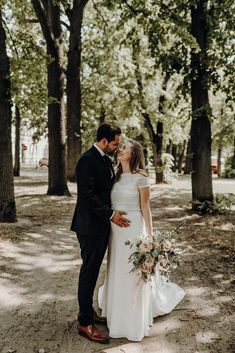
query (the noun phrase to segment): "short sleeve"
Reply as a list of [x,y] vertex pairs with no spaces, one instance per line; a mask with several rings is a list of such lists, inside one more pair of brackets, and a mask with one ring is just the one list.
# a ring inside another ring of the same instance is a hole
[[150,188],[150,179],[149,177],[140,175],[138,182],[138,189],[145,188]]

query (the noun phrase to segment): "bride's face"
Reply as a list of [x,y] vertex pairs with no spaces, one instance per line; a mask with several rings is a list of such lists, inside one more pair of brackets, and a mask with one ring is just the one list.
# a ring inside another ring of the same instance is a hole
[[120,162],[129,162],[131,158],[132,154],[132,152],[131,143],[127,142],[122,145],[122,146],[118,148],[117,156],[117,160]]

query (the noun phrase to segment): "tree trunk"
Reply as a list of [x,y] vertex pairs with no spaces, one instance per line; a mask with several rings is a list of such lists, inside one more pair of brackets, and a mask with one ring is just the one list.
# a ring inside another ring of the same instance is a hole
[[20,111],[18,106],[16,104],[15,110],[16,108],[15,115],[15,122],[16,120],[15,127],[15,151],[14,168],[14,176],[20,176],[20,119]]
[[192,169],[192,160],[191,143],[191,138],[189,138],[187,145],[187,147],[185,159],[184,174],[190,174]]
[[48,95],[49,99],[48,110],[48,126],[49,148],[49,182],[47,194],[52,195],[69,195],[69,191],[67,186],[66,163],[65,134],[65,119],[64,100],[63,96],[64,88],[63,61],[63,43],[61,26],[60,21],[60,9],[58,5],[54,5],[53,1],[49,0],[48,19],[55,42],[53,47],[47,43],[47,52],[51,57],[52,60],[48,63]]
[[70,195],[67,185],[66,164],[65,137],[65,118],[63,94],[64,90],[63,59],[63,38],[60,19],[60,7],[51,0],[43,3],[45,7],[43,8],[39,0],[32,0],[33,6],[41,26],[47,45],[47,53],[50,58],[47,63],[48,87],[48,127],[49,149],[49,167],[48,180],[49,182],[47,194],[52,195]]
[[105,122],[105,110],[102,104],[101,109],[101,110],[99,118],[99,123],[101,124]]
[[231,168],[234,169],[235,169],[235,136],[234,139],[234,150],[231,164]]
[[172,167],[172,171],[175,172],[176,172],[177,160],[177,146],[178,145],[174,144],[172,146],[172,151],[171,153],[174,159],[173,161],[174,163]]
[[222,145],[219,145],[217,153],[217,173],[221,173],[221,165],[222,149]]
[[11,132],[11,120],[12,116],[11,109],[11,96],[10,73],[10,64],[6,49],[6,37],[3,25],[1,7],[0,5],[0,137],[1,135],[0,142],[0,222],[16,222],[16,209],[14,193],[14,187],[13,168],[12,155]]
[[[139,68],[139,60],[140,44],[138,38],[133,41],[132,45],[133,51],[132,57],[136,68],[135,73],[139,94],[140,103],[143,111],[142,115],[144,119],[144,122],[148,132],[150,139],[152,143],[153,153],[153,164],[155,169],[156,183],[163,183],[163,164],[162,159],[163,137],[163,123],[158,120],[157,128],[155,133],[149,114],[147,112],[147,108],[146,103],[144,97],[142,81],[141,74]],[[166,96],[162,95],[159,101],[159,113],[163,112],[165,97]],[[166,84],[168,79],[165,79],[164,87]]]
[[166,147],[166,153],[171,154],[172,142],[170,139]]
[[73,9],[66,11],[70,24],[70,31],[68,55],[67,78],[67,172],[68,180],[72,182],[76,182],[76,171],[75,171],[77,162],[81,154],[82,149],[81,132],[81,86],[80,81],[81,59],[81,34],[83,15],[85,6],[89,0],[73,0]]
[[180,150],[179,148],[178,163],[178,173],[182,173],[182,167],[184,159],[185,150],[186,144],[186,140],[184,140],[183,145],[182,143]]
[[163,169],[162,154],[163,136],[163,123],[158,121],[157,124],[157,132],[155,141],[156,149],[156,169],[155,167],[156,173],[156,183],[158,184],[163,183]]
[[209,104],[207,84],[207,63],[206,52],[208,28],[207,27],[206,16],[207,0],[198,0],[196,6],[192,5],[191,11],[192,21],[192,35],[196,38],[201,50],[199,53],[192,52],[192,80],[191,85],[192,107],[192,126],[191,130],[192,152],[193,156],[192,163],[192,197],[193,209],[197,209],[196,202],[198,201],[202,202],[206,200],[211,201],[213,200],[212,186],[211,161],[211,126],[209,118]]

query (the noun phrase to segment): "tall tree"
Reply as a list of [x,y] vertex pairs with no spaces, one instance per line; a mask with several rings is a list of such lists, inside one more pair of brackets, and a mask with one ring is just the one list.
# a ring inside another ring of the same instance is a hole
[[11,120],[12,116],[11,109],[11,96],[10,73],[10,66],[9,59],[7,55],[6,44],[6,37],[3,25],[2,9],[2,5],[0,5],[0,137],[1,135],[0,142],[0,222],[16,222],[16,209],[14,193],[13,170],[11,139]]
[[207,0],[199,0],[192,4],[191,11],[191,28],[192,34],[195,38],[200,48],[200,52],[192,51],[191,57],[192,71],[191,91],[192,105],[191,145],[193,158],[192,159],[192,196],[193,208],[197,207],[197,201],[203,202],[204,200],[213,201],[211,165],[211,134],[210,111],[208,92],[207,48],[208,40],[207,6],[208,5]]
[[20,127],[21,123],[20,112],[19,108],[16,104],[15,111],[15,144],[14,163],[14,176],[19,176],[20,174]]
[[73,0],[72,7],[65,10],[69,20],[69,43],[68,54],[67,77],[67,86],[66,90],[67,96],[67,172],[68,180],[73,182],[76,181],[76,174],[75,170],[77,162],[81,154],[82,143],[81,138],[81,81],[80,77],[81,73],[81,50],[82,46],[81,39],[81,34],[84,9],[88,1],[89,0]]
[[47,194],[51,195],[69,195],[69,191],[67,186],[66,163],[65,134],[65,121],[64,98],[63,99],[64,87],[63,58],[63,35],[61,27],[60,12],[60,8],[59,4],[55,3],[51,0],[46,1],[36,0],[32,0],[32,3],[46,41],[47,48],[47,52],[49,59],[47,64],[48,82],[48,126],[49,148],[49,182]]

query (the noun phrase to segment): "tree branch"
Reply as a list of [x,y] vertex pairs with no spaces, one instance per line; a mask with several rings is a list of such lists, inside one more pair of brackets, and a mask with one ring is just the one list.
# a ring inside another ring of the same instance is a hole
[[103,16],[101,12],[96,4],[94,0],[92,0],[93,5],[95,9],[104,23],[106,24],[107,27],[108,25],[108,23]]
[[150,11],[148,11],[145,9],[137,9],[135,8],[126,1],[128,0],[123,0],[123,3],[126,4],[126,5],[129,9],[134,15],[143,14],[147,16],[150,15]]
[[60,21],[63,26],[69,31],[70,31],[71,27],[65,22],[62,20]]
[[15,51],[17,57],[19,60],[19,54],[17,48],[16,42],[12,36],[10,31],[4,19],[2,17],[2,21],[5,28],[8,33],[9,36],[12,42],[14,51]]
[[49,27],[46,14],[42,7],[40,0],[31,0],[33,7],[37,16],[39,22],[41,26],[42,31],[48,46],[49,47],[54,48],[55,46],[54,39],[53,41],[53,36]]

